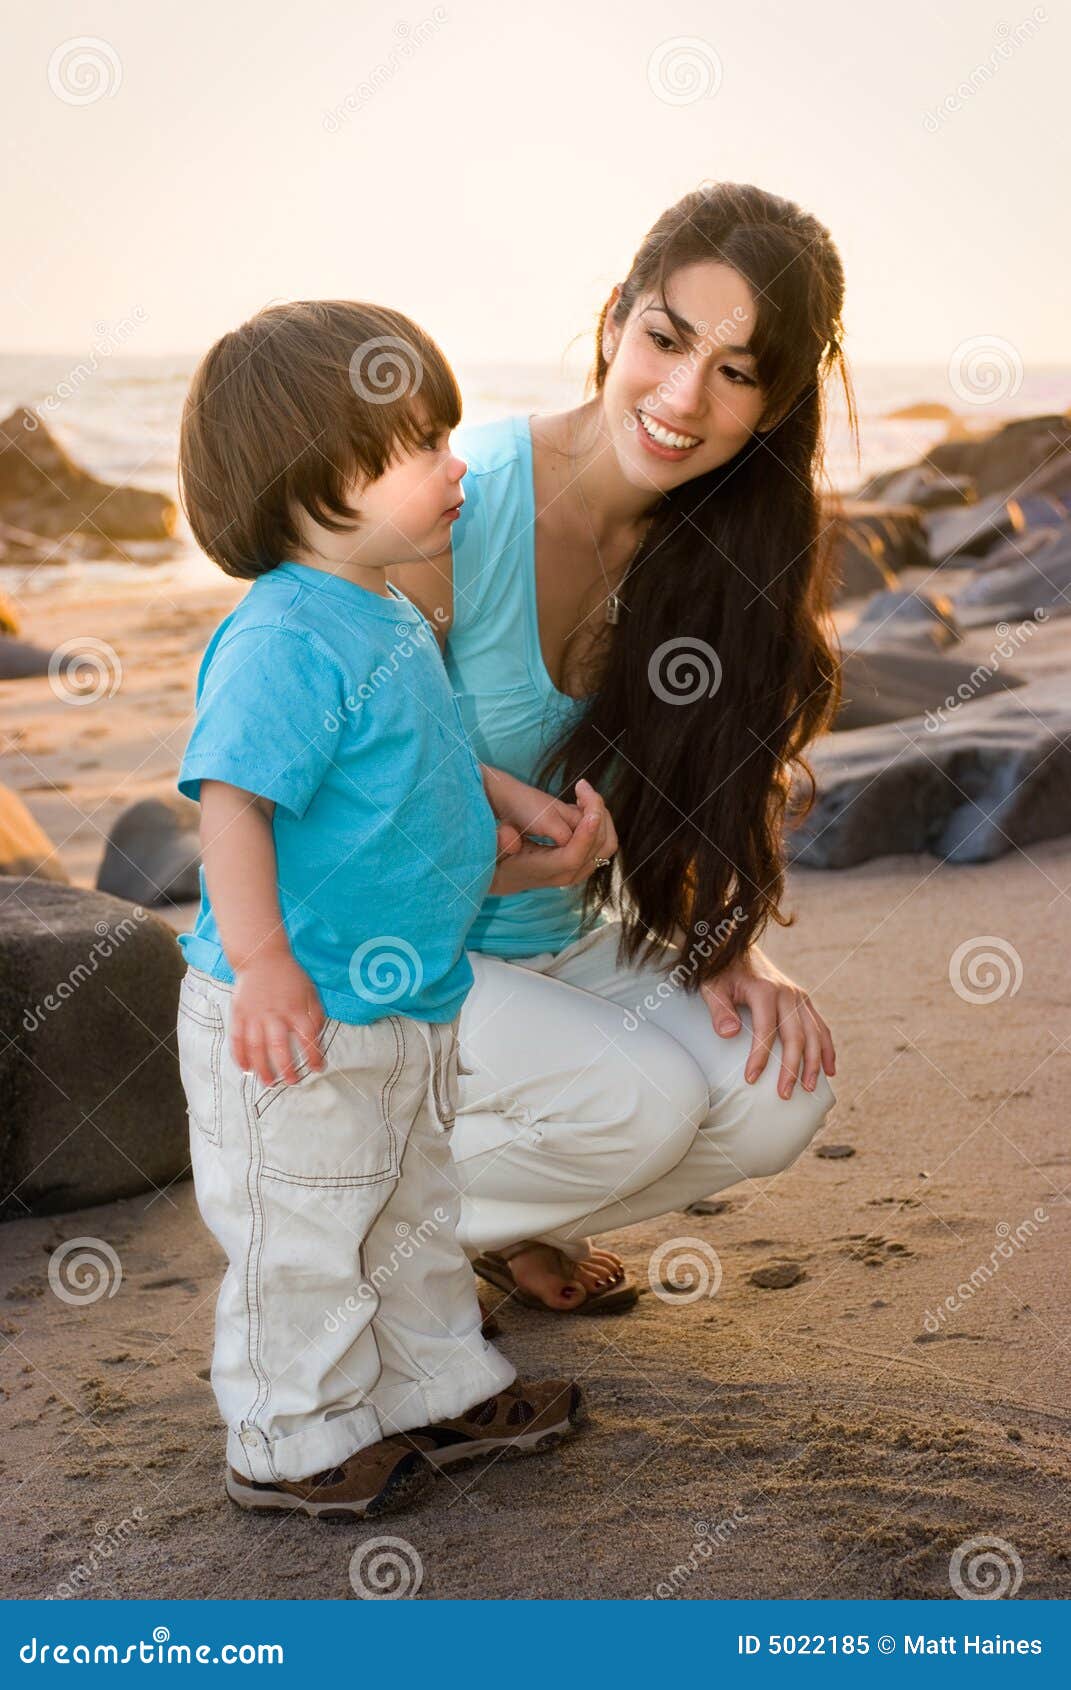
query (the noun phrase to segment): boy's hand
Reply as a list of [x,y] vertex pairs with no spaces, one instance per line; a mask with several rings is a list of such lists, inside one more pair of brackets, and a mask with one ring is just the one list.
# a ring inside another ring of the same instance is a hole
[[581,815],[578,807],[555,798],[536,787],[527,784],[501,770],[481,764],[485,790],[493,813],[501,825],[499,829],[500,849],[509,850],[514,834],[518,836],[516,849],[520,842],[520,836],[531,834],[546,836],[558,845],[566,845],[571,838]]
[[503,846],[503,827],[499,829],[500,857],[490,888],[491,894],[501,896],[540,887],[561,887],[583,883],[593,871],[596,857],[611,858],[617,849],[617,839],[612,820],[602,798],[587,781],[577,781],[578,806],[571,806],[538,793],[543,802],[537,831],[556,837],[546,824],[549,812],[544,808],[548,803],[557,806],[554,816],[555,826],[562,820],[562,812],[574,812],[577,818],[570,835],[564,842],[549,846],[534,844],[527,839]]
[[255,959],[237,971],[232,1017],[231,1052],[242,1071],[254,1071],[266,1086],[274,1083],[277,1078],[293,1085],[298,1082],[291,1042],[293,1036],[313,1071],[323,1070],[325,1059],[317,1041],[326,1018],[314,983],[287,949],[286,955],[280,953]]

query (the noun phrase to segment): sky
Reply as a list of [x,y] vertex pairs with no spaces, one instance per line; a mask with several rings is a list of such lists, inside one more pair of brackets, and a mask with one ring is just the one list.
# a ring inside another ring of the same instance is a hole
[[555,363],[588,343],[600,304],[658,214],[703,180],[748,181],[794,200],[829,227],[847,269],[847,353],[859,363],[942,364],[965,336],[1004,337],[1027,363],[1071,363],[1066,304],[1071,232],[1063,206],[1071,7],[1013,0],[999,13],[973,0],[863,8],[854,0],[734,5],[633,0],[398,0],[397,4],[308,0],[293,8],[241,0],[186,0],[182,7],[136,0],[46,1],[8,13],[0,79],[8,256],[0,283],[0,351],[76,353],[104,334],[132,353],[197,353],[272,299],[337,296],[376,300],[410,313],[460,362]]

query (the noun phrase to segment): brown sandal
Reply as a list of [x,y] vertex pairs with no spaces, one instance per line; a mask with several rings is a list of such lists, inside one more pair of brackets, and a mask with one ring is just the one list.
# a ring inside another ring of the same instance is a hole
[[[497,1251],[482,1252],[472,1263],[475,1272],[497,1289],[515,1298],[524,1306],[552,1314],[589,1314],[619,1311],[632,1307],[638,1301],[639,1291],[623,1267],[617,1280],[601,1292],[586,1291],[584,1301],[571,1308],[552,1308],[536,1295],[517,1285],[508,1264],[513,1256],[542,1243],[538,1240],[525,1240]],[[561,1264],[576,1265],[560,1249],[554,1249]],[[563,1265],[563,1277],[568,1277],[568,1269]]]

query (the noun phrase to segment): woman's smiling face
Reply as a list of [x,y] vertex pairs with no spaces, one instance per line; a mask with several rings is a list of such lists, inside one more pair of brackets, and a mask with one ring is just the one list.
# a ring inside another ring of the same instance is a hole
[[637,298],[623,327],[617,327],[608,311],[603,328],[603,352],[609,363],[601,395],[607,427],[623,474],[632,485],[665,492],[730,460],[754,432],[763,416],[764,396],[757,383],[754,359],[746,352],[756,318],[754,297],[746,281],[730,267],[713,259],[680,267],[668,279],[665,296],[672,316],[655,293]]

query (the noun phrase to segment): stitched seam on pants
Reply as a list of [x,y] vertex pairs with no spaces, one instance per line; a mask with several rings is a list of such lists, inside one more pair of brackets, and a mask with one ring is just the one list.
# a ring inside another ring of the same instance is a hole
[[[262,1115],[275,1099],[285,1091],[289,1083],[285,1080],[278,1080],[256,1100],[254,1107],[258,1117]],[[326,1057],[343,1023],[335,1018],[321,1048],[322,1054]],[[304,1078],[312,1071],[307,1057],[301,1055],[295,1063],[294,1069],[300,1078]]]
[[394,1089],[405,1064],[406,1048],[404,1027],[399,1017],[391,1015],[388,1019],[395,1039],[396,1058],[394,1067],[381,1091],[380,1106],[382,1122],[389,1139],[392,1173],[396,1176],[400,1175],[400,1162],[396,1138],[390,1117],[390,1112]]
[[[267,1408],[271,1393],[271,1383],[263,1364],[261,1349],[262,1265],[265,1219],[260,1190],[260,1167],[262,1155],[258,1121],[251,1103],[251,1088],[255,1081],[255,1075],[245,1074],[242,1081],[242,1094],[247,1123],[249,1151],[246,1172],[246,1183],[252,1218],[249,1247],[245,1265],[245,1290],[247,1314],[247,1354],[251,1370],[258,1383],[257,1394],[248,1417],[250,1424],[257,1426],[257,1415]],[[271,1454],[270,1441],[265,1438],[267,1457],[274,1477],[278,1477]],[[255,1294],[250,1302],[251,1271]]]

